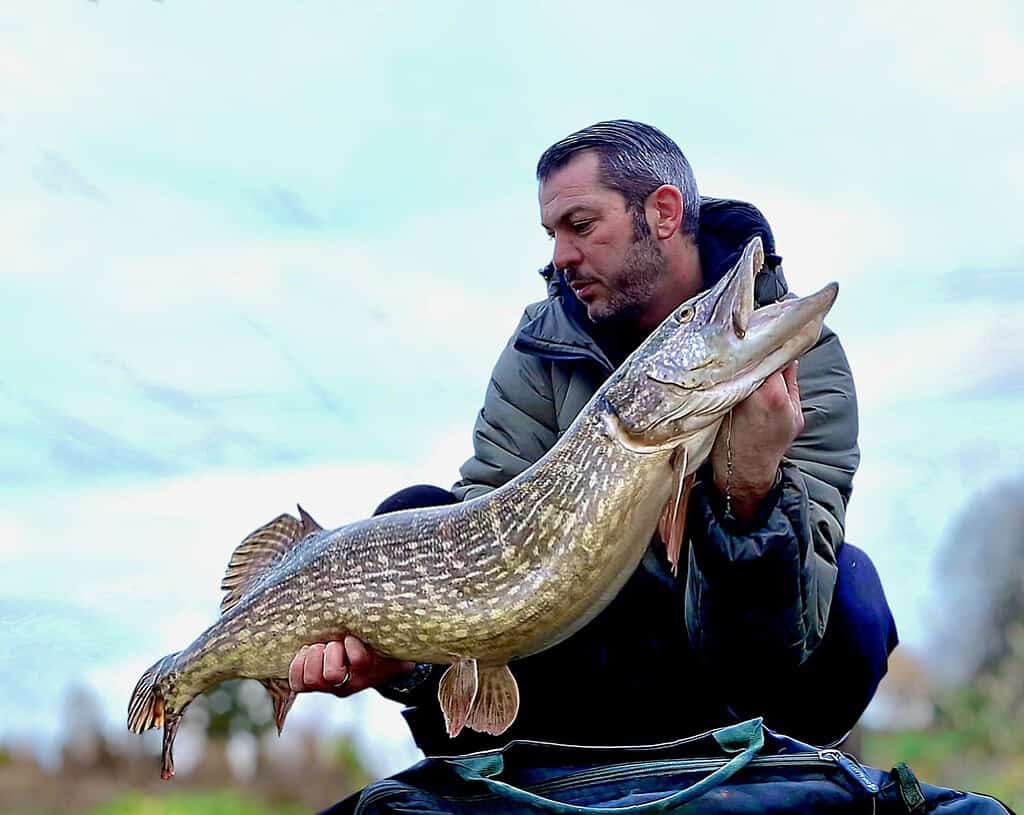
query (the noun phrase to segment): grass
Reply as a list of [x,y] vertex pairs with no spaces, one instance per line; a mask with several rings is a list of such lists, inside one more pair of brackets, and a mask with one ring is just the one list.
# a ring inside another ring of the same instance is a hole
[[1015,811],[1024,811],[1024,755],[1017,751],[995,754],[987,749],[980,749],[970,735],[958,730],[936,729],[927,731],[902,731],[889,733],[865,732],[862,752],[864,763],[887,770],[900,761],[906,762],[922,782],[957,789],[981,793],[995,797]]
[[88,811],[88,815],[307,815],[307,809],[293,805],[276,805],[272,806],[232,791],[212,791],[208,792],[186,792],[157,797],[134,793],[128,794]]

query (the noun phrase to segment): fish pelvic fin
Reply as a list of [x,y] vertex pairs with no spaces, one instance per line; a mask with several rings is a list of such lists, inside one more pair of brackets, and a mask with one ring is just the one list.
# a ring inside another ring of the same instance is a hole
[[480,668],[478,672],[478,687],[475,700],[466,723],[470,729],[496,736],[508,729],[516,718],[519,707],[519,692],[517,683],[507,664],[501,666]]
[[141,733],[148,729],[163,726],[165,718],[165,703],[159,687],[160,681],[165,677],[178,654],[172,653],[162,658],[144,672],[136,685],[129,702],[127,720],[127,728],[134,733]]
[[456,737],[467,723],[477,695],[478,683],[478,668],[476,659],[466,657],[451,665],[445,672],[440,681],[438,689],[438,700],[442,709],[448,734],[452,738]]
[[288,713],[296,698],[296,694],[291,689],[287,679],[264,679],[259,681],[270,693],[273,705],[274,717],[279,735],[281,734]]
[[256,582],[302,540],[322,528],[300,507],[301,520],[284,513],[248,535],[232,553],[221,587],[226,593],[221,602],[222,614],[233,608]]

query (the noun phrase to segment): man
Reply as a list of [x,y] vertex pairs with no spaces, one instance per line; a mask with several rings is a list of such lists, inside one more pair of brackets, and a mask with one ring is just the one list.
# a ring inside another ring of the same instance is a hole
[[[801,362],[770,378],[731,413],[692,492],[688,520],[689,547],[676,577],[668,569],[663,545],[657,539],[623,590],[602,614],[566,642],[515,664],[522,702],[517,722],[499,738],[466,731],[449,740],[435,696],[440,670],[379,657],[354,638],[303,649],[292,663],[289,680],[295,691],[322,690],[345,696],[370,686],[407,704],[404,714],[419,746],[429,755],[475,751],[520,738],[587,744],[635,744],[670,740],[755,715],[790,735],[821,744],[841,739],[858,719],[885,671],[887,655],[896,644],[895,626],[870,560],[843,541],[845,509],[858,459],[855,392],[847,361],[835,335],[827,329]],[[676,306],[716,281],[732,266],[749,238],[760,234],[766,248],[767,264],[755,285],[759,305],[781,298],[787,291],[770,228],[758,211],[746,203],[700,198],[690,165],[673,141],[649,125],[623,120],[594,124],[553,145],[542,155],[537,169],[541,223],[553,241],[552,262],[544,271],[549,297],[530,306],[498,361],[474,433],[475,456],[465,463],[452,493],[430,487],[412,487],[385,501],[377,512],[454,502],[483,494],[513,478],[549,450],[608,375]]]

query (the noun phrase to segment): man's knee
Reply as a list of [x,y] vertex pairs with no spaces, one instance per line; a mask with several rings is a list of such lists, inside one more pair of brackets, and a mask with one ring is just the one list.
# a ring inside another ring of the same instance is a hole
[[896,627],[878,575],[872,562],[863,551],[846,543],[840,551],[838,560],[839,570],[827,627],[822,642],[808,660],[777,688],[777,695],[766,716],[766,724],[811,743],[825,744],[837,741],[854,726],[868,705],[887,670],[888,656],[898,643]]
[[432,485],[425,485],[421,484],[405,488],[388,497],[378,505],[373,514],[375,516],[402,510],[446,505],[458,503],[456,496],[449,491]]
[[847,544],[840,550],[838,558],[839,571],[823,648],[829,639],[836,639],[838,646],[872,674],[877,674],[875,686],[885,673],[888,656],[898,643],[897,629],[879,577],[874,565],[866,553],[854,546]]

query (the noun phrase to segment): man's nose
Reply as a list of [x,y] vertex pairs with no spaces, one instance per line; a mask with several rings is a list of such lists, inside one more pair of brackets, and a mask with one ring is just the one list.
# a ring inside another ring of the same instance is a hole
[[556,269],[564,269],[576,267],[582,262],[582,255],[572,238],[557,236],[555,239],[555,243],[552,261]]

